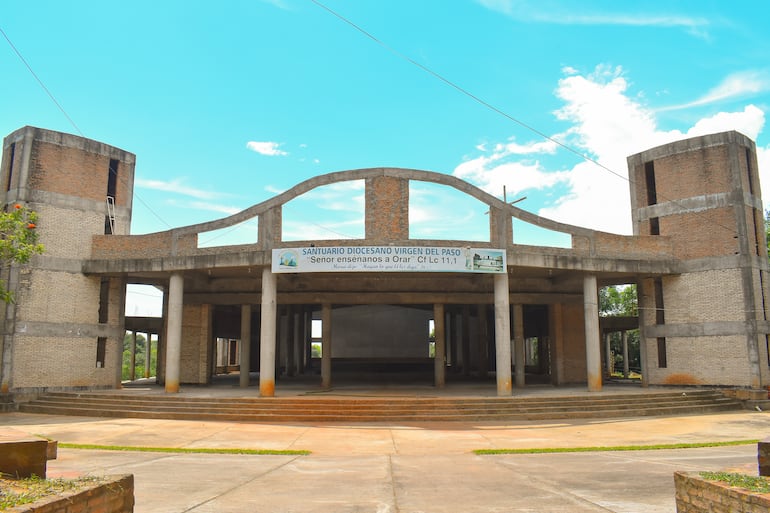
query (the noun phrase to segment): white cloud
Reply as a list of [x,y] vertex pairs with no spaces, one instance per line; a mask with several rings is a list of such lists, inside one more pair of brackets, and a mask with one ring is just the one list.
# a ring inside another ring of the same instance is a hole
[[334,183],[316,188],[298,197],[292,201],[298,204],[307,202],[322,210],[344,212],[355,212],[363,214],[364,210],[365,196],[365,184],[363,180],[351,180],[349,181]]
[[681,28],[694,35],[706,36],[705,30],[712,23],[706,18],[665,13],[625,12],[592,12],[582,3],[541,0],[536,2],[524,0],[476,0],[479,4],[490,10],[504,14],[518,21],[566,25],[601,25],[644,26],[668,28]]
[[212,199],[222,197],[223,194],[209,190],[198,189],[184,185],[183,179],[175,179],[171,181],[167,181],[144,179],[139,178],[135,181],[135,185],[141,188],[175,193],[200,199]]
[[320,222],[309,222],[306,220],[298,221],[285,219],[282,226],[283,230],[282,234],[283,240],[318,240],[351,239],[362,238],[362,235],[359,236],[355,234],[361,231],[364,224],[364,218],[361,217],[356,219],[344,221],[318,220]]
[[770,74],[766,71],[761,71],[754,70],[735,73],[728,76],[719,84],[701,97],[689,103],[661,108],[659,111],[679,110],[697,106],[701,106],[715,103],[737,98],[744,98],[770,91]]
[[686,134],[689,137],[699,136],[722,131],[734,129],[739,131],[753,140],[756,140],[764,125],[765,120],[764,111],[753,105],[749,105],[739,112],[720,112],[710,117],[699,120]]
[[[576,75],[572,69],[564,69],[568,75],[560,81],[555,94],[565,103],[555,114],[557,118],[570,124],[568,130],[552,137],[566,142],[577,153],[583,152],[595,162],[580,160],[569,170],[550,172],[538,163],[525,160],[514,160],[513,155],[527,156],[525,151],[518,153],[510,149],[510,143],[496,146],[502,152],[481,156],[459,164],[453,173],[498,196],[504,183],[513,195],[529,189],[541,189],[564,183],[570,190],[553,204],[536,212],[542,216],[570,224],[619,233],[631,233],[629,187],[626,157],[683,138],[730,130],[736,130],[755,140],[762,130],[765,120],[764,112],[752,104],[737,112],[721,112],[700,120],[685,132],[677,130],[664,131],[658,128],[653,110],[628,97],[628,84],[621,69],[601,66],[589,75]],[[758,148],[760,170],[767,170],[770,163],[770,147]],[[760,176],[767,192],[763,197],[770,199],[770,176]],[[534,151],[536,144],[525,145]]]
[[284,156],[288,155],[288,152],[279,149],[280,143],[274,142],[267,142],[249,141],[246,145],[247,148],[253,151],[266,156]]
[[241,211],[242,209],[230,206],[212,203],[202,202],[191,202],[187,205],[189,209],[190,208],[221,213],[229,216]]
[[568,178],[566,173],[548,172],[537,162],[533,163],[519,162],[507,162],[497,163],[500,159],[494,154],[492,157],[482,157],[464,162],[457,167],[453,173],[454,176],[473,183],[486,192],[497,197],[502,197],[504,186],[507,194],[511,197],[529,189],[542,189],[551,187]]
[[266,185],[264,188],[265,191],[273,195],[277,195],[281,194],[286,191],[286,189],[282,189],[272,185]]

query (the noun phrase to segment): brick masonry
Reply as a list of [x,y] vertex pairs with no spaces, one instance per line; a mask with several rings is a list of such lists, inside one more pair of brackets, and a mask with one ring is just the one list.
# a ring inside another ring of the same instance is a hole
[[[767,270],[767,254],[764,239],[764,226],[754,143],[735,131],[678,142],[652,149],[629,158],[634,226],[634,233],[665,237],[671,240],[672,253],[681,263],[681,273],[660,277],[662,288],[662,306],[656,300],[653,279],[643,280],[640,298],[640,327],[648,357],[647,374],[649,384],[708,384],[759,387],[768,380],[767,339],[768,326],[767,283],[763,290],[760,272]],[[667,361],[663,362],[657,357],[661,340]],[[663,324],[656,314],[661,307],[664,314]],[[658,222],[659,235],[654,234],[653,220]],[[656,194],[654,199],[650,193],[652,183]]]
[[770,495],[752,492],[728,485],[721,482],[702,479],[697,472],[676,472],[674,476],[676,508],[677,513],[766,513],[770,512]]
[[[82,275],[82,261],[90,256],[92,237],[105,233],[108,185],[111,161],[117,161],[118,178],[114,189],[115,213],[114,234],[129,234],[135,157],[129,153],[104,144],[73,136],[26,126],[5,138],[3,156],[15,155],[12,163],[7,157],[0,168],[0,194],[5,204],[23,203],[38,213],[38,236],[45,249],[44,255],[34,257],[30,265],[15,270],[10,284],[16,299],[3,321],[3,364],[0,370],[1,391],[13,390],[17,392],[61,388],[101,388],[119,386],[123,333],[124,283],[118,279],[110,279],[105,304],[107,311],[100,323],[101,277]],[[97,348],[100,339],[104,340],[104,361],[97,362]]]
[[88,486],[81,490],[73,492],[66,492],[60,495],[43,499],[33,503],[17,507],[12,509],[13,513],[132,513],[134,509],[134,482],[133,475],[105,477],[106,481],[97,485]]
[[[598,275],[601,284],[639,282],[645,378],[649,384],[709,384],[757,387],[770,381],[767,350],[767,268],[761,201],[754,143],[734,131],[695,138],[652,149],[629,158],[635,237],[613,235],[558,223],[519,210],[450,175],[384,167],[318,176],[281,195],[228,218],[148,235],[129,236],[135,156],[117,148],[70,135],[26,127],[4,139],[0,194],[6,205],[22,201],[40,213],[39,235],[47,250],[27,267],[12,269],[9,279],[19,300],[0,323],[4,338],[0,382],[4,390],[119,386],[125,280],[151,278],[162,285],[171,272],[185,272],[185,293],[196,300],[184,303],[181,379],[182,383],[207,383],[212,365],[213,309],[206,301],[259,304],[259,281],[253,278],[270,262],[270,249],[279,246],[302,246],[321,241],[282,241],[282,205],[314,188],[358,180],[364,182],[366,239],[322,242],[336,245],[433,244],[437,241],[409,241],[409,189],[412,179],[449,187],[474,197],[489,207],[489,238],[479,246],[505,247],[509,264],[512,302],[550,305],[549,342],[554,354],[552,371],[558,384],[586,381],[586,348],[582,282],[586,274]],[[491,303],[491,281],[488,277],[395,275],[334,279],[318,276],[282,277],[279,281],[282,300],[301,293],[316,305],[334,294],[399,293],[402,303],[456,302],[461,294],[469,304]],[[259,219],[258,241],[244,246],[198,249],[198,236],[254,218]],[[570,248],[551,248],[513,244],[512,218],[571,236]],[[115,234],[104,235],[109,161],[118,160]],[[666,321],[657,321],[653,276],[660,278]],[[103,277],[109,281],[106,319],[100,309]],[[102,367],[95,365],[98,340],[106,341],[106,356]],[[657,200],[649,198],[647,174],[653,170]],[[658,340],[664,340],[665,366],[658,365]],[[440,241],[440,245],[466,245],[468,241]]]

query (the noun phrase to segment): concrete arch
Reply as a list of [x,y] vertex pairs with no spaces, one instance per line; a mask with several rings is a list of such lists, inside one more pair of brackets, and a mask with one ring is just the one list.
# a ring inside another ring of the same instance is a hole
[[177,237],[231,227],[250,219],[257,218],[274,208],[279,207],[319,187],[348,181],[363,180],[384,176],[397,178],[408,181],[418,181],[447,186],[455,189],[482,202],[491,209],[495,209],[504,214],[544,229],[565,233],[574,236],[590,237],[597,231],[559,222],[536,215],[504,202],[479,188],[454,176],[431,171],[400,168],[366,168],[353,170],[334,172],[314,177],[299,183],[290,189],[267,200],[254,205],[230,216],[216,220],[170,230]]

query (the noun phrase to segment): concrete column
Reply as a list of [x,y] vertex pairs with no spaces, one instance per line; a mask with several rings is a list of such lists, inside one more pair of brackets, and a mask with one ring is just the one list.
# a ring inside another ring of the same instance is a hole
[[462,335],[461,339],[462,345],[462,367],[464,376],[469,376],[471,372],[471,351],[470,328],[470,305],[464,305],[462,310],[461,331]]
[[514,343],[514,353],[515,369],[514,378],[516,387],[521,388],[525,387],[525,374],[526,358],[523,319],[523,305],[519,304],[513,304],[513,321]]
[[496,363],[497,394],[501,396],[511,395],[512,388],[511,382],[510,320],[509,287],[508,273],[494,274],[494,299],[495,329]]
[[277,311],[276,330],[276,347],[275,370],[275,376],[279,379],[286,368],[285,357],[286,353],[285,342],[285,337],[287,332],[286,325],[286,317],[283,312],[284,312],[285,308],[281,308],[277,306],[276,311]]
[[305,319],[304,341],[305,345],[304,354],[304,372],[310,372],[312,364],[312,331],[313,311],[309,307],[304,313]]
[[283,338],[282,336],[284,350],[286,355],[285,366],[287,376],[294,376],[294,305],[288,305],[286,308],[286,328],[283,332]]
[[623,362],[623,374],[624,378],[628,378],[630,370],[629,367],[630,362],[629,361],[628,340],[628,336],[627,331],[623,330],[621,336],[622,334],[622,340]]
[[240,337],[241,341],[240,345],[239,364],[240,368],[239,375],[239,383],[240,387],[248,387],[250,382],[250,372],[251,326],[251,313],[252,309],[250,304],[244,304],[241,308],[241,324]]
[[613,361],[611,347],[611,333],[604,333],[605,345],[605,361],[607,372],[607,377],[611,376],[613,365]]
[[584,308],[585,326],[586,360],[588,391],[601,391],[602,387],[601,364],[601,342],[599,326],[598,305],[598,295],[597,280],[595,275],[586,275],[584,278]]
[[276,332],[277,298],[277,277],[272,272],[270,267],[264,267],[262,274],[262,294],[260,319],[260,364],[259,381],[260,397],[274,397],[275,391]]
[[145,359],[144,377],[149,378],[151,373],[152,355],[152,344],[151,333],[145,333],[146,336]]
[[434,304],[434,385],[438,388],[444,387],[446,382],[446,341],[445,318],[445,310],[443,304]]
[[134,381],[136,378],[135,366],[136,364],[136,349],[137,335],[136,331],[132,331],[131,334],[130,359],[129,364],[129,380]]
[[557,385],[561,385],[564,381],[564,337],[563,304],[557,303],[551,306],[549,314],[552,346],[551,359],[551,364],[552,384]]
[[457,316],[452,310],[448,311],[445,309],[447,319],[445,327],[446,343],[446,352],[445,354],[447,363],[452,373],[458,372],[459,364],[457,350]]
[[166,341],[166,352],[165,391],[168,393],[175,393],[179,392],[179,388],[181,356],[181,343],[183,308],[184,280],[183,275],[177,272],[172,274],[170,278],[169,285],[168,322]]
[[322,358],[321,364],[322,388],[327,389],[331,388],[331,378],[332,346],[332,306],[328,303],[322,304]]
[[489,328],[487,322],[487,304],[479,304],[477,307],[477,312],[479,324],[478,351],[478,368],[479,376],[486,377],[488,373],[488,358],[489,336]]
[[652,280],[646,279],[637,281],[637,293],[639,328],[638,331],[639,338],[641,382],[643,388],[649,387],[648,362],[648,357],[647,346],[648,340],[645,336],[645,327],[648,323],[649,314],[645,314],[646,309],[650,308],[652,304],[650,297],[651,287]]
[[304,305],[299,307],[297,327],[296,335],[295,339],[296,371],[297,374],[304,374],[304,371],[306,363],[306,343],[307,339],[306,332],[306,310]]

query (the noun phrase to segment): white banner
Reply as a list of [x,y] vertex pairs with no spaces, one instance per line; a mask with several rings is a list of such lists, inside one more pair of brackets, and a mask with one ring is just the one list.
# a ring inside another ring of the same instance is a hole
[[327,272],[448,272],[501,273],[506,272],[506,252],[502,249],[456,247],[397,246],[329,246],[325,247],[308,247],[272,249],[272,272],[278,273]]

